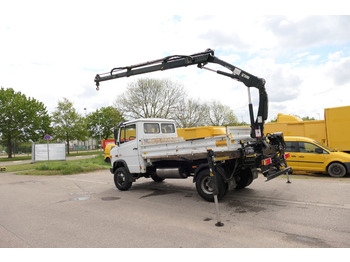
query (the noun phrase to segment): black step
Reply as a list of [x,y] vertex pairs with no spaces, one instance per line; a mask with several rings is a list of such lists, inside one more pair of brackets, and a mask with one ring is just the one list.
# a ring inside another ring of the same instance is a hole
[[291,167],[288,167],[282,170],[276,171],[278,172],[269,173],[266,175],[264,176],[267,178],[265,182],[269,181],[281,175],[288,173],[290,170],[291,172]]

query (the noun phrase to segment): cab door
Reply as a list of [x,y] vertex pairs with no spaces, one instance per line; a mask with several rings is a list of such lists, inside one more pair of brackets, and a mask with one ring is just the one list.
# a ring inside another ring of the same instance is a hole
[[299,154],[298,152],[299,160],[299,169],[301,170],[312,171],[319,171],[324,172],[325,170],[325,162],[326,156],[328,153],[320,147],[313,143],[301,141],[298,142],[299,150]]
[[286,152],[290,153],[290,157],[287,160],[287,165],[291,167],[292,167],[293,170],[298,170],[299,166],[299,161],[298,146],[298,142],[296,141],[285,141],[286,143],[286,147],[285,152]]
[[118,159],[125,161],[130,172],[131,173],[140,173],[140,159],[138,145],[136,137],[136,124],[132,124],[128,125],[120,127],[119,138],[118,155]]

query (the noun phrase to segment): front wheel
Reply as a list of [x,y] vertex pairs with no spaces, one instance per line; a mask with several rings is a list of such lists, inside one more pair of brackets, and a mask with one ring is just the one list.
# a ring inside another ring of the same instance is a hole
[[[196,189],[198,193],[201,197],[207,201],[212,202],[214,202],[213,188],[214,178],[210,176],[210,174],[209,169],[204,169],[199,172],[197,177],[196,180]],[[220,175],[217,176],[218,184],[218,198],[219,200],[223,198],[227,191],[227,185],[223,180]]]
[[129,190],[132,185],[132,177],[131,175],[125,167],[118,167],[114,173],[114,182],[116,186],[119,190],[124,191]]
[[346,173],[346,169],[344,165],[340,163],[332,163],[328,168],[328,174],[332,177],[337,177],[335,178],[344,177]]

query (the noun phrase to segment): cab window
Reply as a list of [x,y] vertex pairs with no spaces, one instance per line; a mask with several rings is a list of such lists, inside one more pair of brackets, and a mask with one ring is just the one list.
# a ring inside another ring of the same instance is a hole
[[144,132],[145,134],[149,134],[160,133],[160,131],[159,124],[157,123],[144,123]]
[[323,152],[324,150],[316,145],[311,143],[305,142],[299,142],[299,151],[303,153],[312,153]]
[[120,140],[119,138],[120,143],[123,143],[131,141],[135,139],[136,139],[136,125],[134,124],[130,125],[121,127],[120,132]]
[[161,126],[162,133],[175,133],[175,129],[174,124],[164,123],[162,123]]

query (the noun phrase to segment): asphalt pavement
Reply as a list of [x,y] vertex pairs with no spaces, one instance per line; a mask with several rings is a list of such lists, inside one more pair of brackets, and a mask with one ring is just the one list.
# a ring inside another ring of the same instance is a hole
[[120,191],[115,188],[112,175],[107,171],[61,176],[39,176],[17,175],[10,173],[0,173],[0,247],[36,247],[40,248],[89,247],[115,247],[188,248],[225,247],[232,248],[245,247],[324,248],[339,247],[346,248],[350,247],[350,178],[335,179],[327,177],[291,177],[292,184],[287,184],[285,178],[277,178],[268,182],[261,176],[246,189],[230,192],[219,203],[220,217],[225,226],[216,227],[217,218],[214,204],[204,201],[197,193],[191,179],[166,180],[161,183],[156,183],[149,179],[142,178],[136,181],[129,191]]

